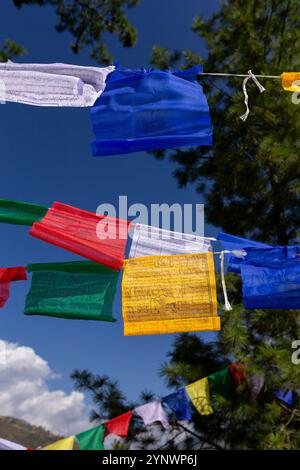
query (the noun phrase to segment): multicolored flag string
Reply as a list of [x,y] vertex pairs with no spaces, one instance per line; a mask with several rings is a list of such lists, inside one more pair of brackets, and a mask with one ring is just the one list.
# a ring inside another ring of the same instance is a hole
[[217,312],[216,286],[213,253],[208,253],[167,256],[152,256],[127,259],[124,263],[124,270],[122,282],[122,305],[124,324],[124,336],[133,335],[158,334],[191,331],[220,330],[220,319]]
[[0,63],[0,78],[2,86],[0,88],[0,101],[5,102],[11,102],[39,106],[66,107],[81,107],[92,106],[105,88],[105,81],[107,77],[115,68],[114,66],[102,67],[92,67],[72,65],[59,63],[45,64],[38,64],[14,63],[10,61],[4,63]]
[[[165,404],[179,422],[191,421],[194,411],[204,416],[214,413],[213,396],[221,396],[228,400],[238,391],[239,387],[247,382],[250,389],[252,398],[256,399],[263,389],[265,382],[263,375],[257,376],[247,372],[246,367],[240,363],[234,363],[225,368],[184,387],[181,387],[178,391],[164,397],[160,400],[149,402],[112,419],[80,433],[59,440],[38,450],[73,450],[76,444],[82,450],[105,450],[105,437],[112,435],[127,438],[131,420],[135,417],[141,418],[145,427],[158,422],[165,431],[170,431],[171,427],[168,415],[163,407]],[[274,390],[274,397],[289,406],[293,406],[295,402],[296,392],[288,390]],[[0,438],[0,450],[27,450],[26,448],[15,443]]]
[[94,156],[111,155],[188,146],[212,146],[212,125],[207,100],[201,86],[196,80],[203,67],[199,65],[188,70],[176,71],[164,71],[153,69],[123,69],[119,67],[107,77],[105,90],[92,109],[90,114],[95,136],[92,146]]
[[100,264],[86,261],[86,262],[51,263],[37,264],[32,264],[27,267],[28,272],[33,272],[31,287],[26,299],[25,311],[25,315],[43,315],[60,318],[86,320],[92,320],[113,322],[115,321],[112,315],[113,303],[116,289],[118,281],[119,273]]

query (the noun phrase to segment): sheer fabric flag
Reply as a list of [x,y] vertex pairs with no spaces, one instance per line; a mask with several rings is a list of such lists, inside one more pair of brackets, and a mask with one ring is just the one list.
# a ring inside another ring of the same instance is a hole
[[194,331],[220,330],[220,319],[217,312],[216,288],[213,253],[197,254],[136,258],[125,260],[122,284],[122,302],[125,336],[132,335],[159,334]]
[[132,416],[132,411],[129,411],[125,413],[113,419],[112,419],[105,423],[105,435],[113,434],[125,438],[127,437],[129,426]]
[[281,75],[282,79],[282,86],[286,91],[295,92],[300,92],[300,72],[285,72]]
[[209,386],[208,378],[206,377],[195,382],[187,386],[186,385],[186,390],[194,406],[198,412],[202,415],[208,415],[213,413],[213,409],[210,405],[210,401]]
[[30,235],[45,241],[116,270],[118,270],[122,267],[128,234],[129,221],[102,216],[61,203],[55,202],[50,210],[48,210],[41,222],[35,222],[30,231]]
[[50,263],[30,265],[26,268],[29,272],[33,272],[31,287],[26,299],[25,312],[26,315],[45,315],[59,318],[89,320],[106,321],[111,322],[115,321],[112,316],[113,303],[119,274],[99,264],[90,262],[71,262],[69,263]]
[[103,91],[105,87],[105,81],[109,73],[110,73],[116,68],[113,66],[103,68],[97,67],[87,67],[57,63],[49,64],[17,64],[10,61],[5,63],[0,63],[0,80],[2,85],[0,88],[0,101],[7,102],[12,102],[38,106],[71,107],[79,107],[92,106]]
[[224,369],[208,376],[208,380],[210,388],[211,391],[216,394],[228,399],[231,396],[232,392],[232,388],[233,382],[230,370],[228,367]]
[[60,450],[73,450],[75,438],[75,436],[70,436],[70,437],[59,440],[54,443],[42,448],[41,450],[57,451]]
[[166,403],[171,410],[179,421],[192,421],[192,409],[190,400],[184,387],[178,390],[178,391],[167,396],[162,399],[163,403]]
[[265,376],[263,375],[259,375],[251,374],[249,378],[249,385],[250,383],[251,393],[252,399],[256,399],[262,390],[265,384]]
[[103,443],[105,431],[105,427],[104,425],[100,425],[88,430],[78,434],[75,436],[77,441],[78,441],[80,450],[105,450],[104,447]]
[[14,267],[12,268],[0,268],[0,308],[4,307],[9,297],[10,291],[10,285],[12,281],[27,280],[26,271],[26,267]]
[[6,223],[30,226],[36,221],[41,220],[45,215],[48,209],[46,206],[39,205],[11,200],[4,199],[0,199],[0,223]]
[[151,226],[140,224],[135,224],[133,234],[129,258],[133,258],[149,256],[171,255],[189,253],[205,253],[211,250],[211,244],[209,240],[199,236],[170,231]]
[[135,408],[136,414],[142,418],[146,426],[151,424],[155,422],[160,422],[166,431],[169,429],[169,424],[167,416],[162,406],[160,401],[157,400]]
[[93,155],[98,156],[129,153],[133,152],[189,146],[212,146],[212,125],[207,101],[201,86],[197,81],[197,75],[203,70],[201,65],[188,70],[175,72],[155,70],[133,69],[128,70],[120,68],[110,74],[107,80],[105,91],[91,110],[91,117],[95,138],[92,145]]

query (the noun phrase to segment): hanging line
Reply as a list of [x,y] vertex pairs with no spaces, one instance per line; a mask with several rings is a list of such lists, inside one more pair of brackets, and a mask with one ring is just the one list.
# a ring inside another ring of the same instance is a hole
[[246,112],[242,115],[241,114],[240,119],[244,122],[246,121],[250,112],[249,106],[248,103],[249,99],[247,91],[247,84],[250,79],[252,79],[257,86],[260,92],[261,93],[262,93],[267,90],[260,84],[260,83],[252,72],[250,69],[248,72],[248,76],[244,79],[243,84],[243,91],[245,99],[244,100],[246,108]]
[[262,78],[277,79],[281,79],[281,76],[261,75],[254,75],[250,69],[247,75],[241,74],[214,73],[200,73],[199,75],[215,76],[224,77],[240,77],[244,78],[243,85],[244,101],[246,108],[246,112],[239,117],[244,123],[248,117],[250,112],[249,105],[249,99],[247,89],[247,84],[250,79],[255,83],[261,93],[267,90],[261,85],[262,84],[258,81],[257,77]]
[[[244,78],[249,76],[249,72],[248,74],[242,74],[224,73],[216,73],[202,72],[197,75],[215,76],[226,77],[239,77]],[[258,78],[276,79],[280,79],[282,78],[281,75],[258,75],[254,75]]]
[[224,256],[226,254],[231,254],[236,257],[238,258],[242,258],[247,255],[247,252],[243,250],[224,250],[220,252],[216,252],[213,254],[220,254],[220,258],[221,264],[220,268],[221,278],[221,282],[223,291],[224,301],[224,307],[225,311],[231,311],[232,307],[228,299],[226,284],[225,279]]

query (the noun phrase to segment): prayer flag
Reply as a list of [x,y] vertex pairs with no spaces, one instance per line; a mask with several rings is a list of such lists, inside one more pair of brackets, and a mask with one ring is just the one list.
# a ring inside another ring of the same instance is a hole
[[284,89],[284,90],[292,92],[300,92],[300,72],[285,72],[281,74],[282,81],[282,85]]
[[129,258],[134,258],[148,256],[171,255],[189,253],[205,253],[211,250],[211,244],[209,240],[203,237],[161,229],[153,226],[149,226],[141,224],[135,224],[133,234]]
[[104,447],[103,443],[105,431],[105,427],[104,425],[100,425],[78,434],[75,436],[79,444],[80,451],[81,450],[105,450]]
[[260,375],[250,374],[249,378],[249,382],[251,390],[251,395],[253,399],[256,399],[257,397],[260,393],[264,386],[265,382],[265,377],[264,375]]
[[292,390],[276,390],[274,394],[277,399],[284,402],[290,406],[292,406],[294,403],[294,395]]
[[246,373],[245,366],[242,364],[238,363],[234,363],[229,366],[230,374],[231,372],[232,376],[233,380],[236,387],[237,387],[244,383],[246,379]]
[[222,370],[208,376],[208,380],[210,388],[211,391],[216,394],[222,396],[227,399],[231,396],[233,383],[232,382],[232,377],[230,371],[228,367],[226,367],[226,368]]
[[241,265],[241,272],[243,288],[243,298],[245,309],[300,309],[300,255],[293,264],[285,268],[280,269],[259,267],[248,265]]
[[127,437],[130,421],[132,417],[132,411],[129,411],[125,413],[113,419],[112,419],[105,423],[105,435],[113,434],[124,438]]
[[0,80],[2,85],[0,88],[0,101],[7,102],[5,101],[40,106],[69,107],[77,107],[92,106],[103,91],[105,87],[105,81],[108,74],[112,72],[115,68],[114,66],[102,67],[88,67],[58,63],[46,64],[17,64],[10,61],[4,63],[0,63]]
[[163,402],[167,404],[174,414],[179,421],[192,421],[192,410],[191,403],[186,391],[185,387],[181,387],[178,391],[167,396],[162,399]]
[[208,252],[203,254],[192,254],[136,258],[131,258],[125,261],[122,285],[122,303],[124,323],[124,336],[133,335],[160,334],[193,331],[220,330],[220,319],[217,313],[216,287],[213,254]]
[[194,406],[198,412],[202,415],[208,415],[213,413],[213,409],[210,405],[209,384],[207,376],[204,378],[199,380],[187,386],[186,385],[186,390]]
[[105,91],[96,102],[90,113],[95,137],[92,146],[94,156],[110,155],[187,146],[212,146],[212,125],[207,100],[201,86],[197,81],[197,75],[203,71],[202,66],[199,65],[188,70],[173,72],[169,71],[137,69],[125,69],[119,68],[110,74],[107,79]]
[[27,280],[26,271],[26,267],[14,267],[12,268],[0,268],[0,308],[4,307],[9,297],[10,291],[10,285],[12,281]]
[[67,438],[65,438],[55,442],[54,443],[42,448],[41,450],[49,450],[53,451],[62,450],[73,450],[73,449],[75,437],[74,435]]
[[134,410],[138,416],[142,418],[146,426],[158,421],[167,431],[169,428],[169,424],[167,416],[162,406],[160,401],[157,400],[137,407]]
[[12,451],[21,450],[27,450],[27,448],[21,445],[11,441],[1,438],[0,439],[0,450],[8,450]]
[[57,202],[49,209],[41,222],[35,222],[30,231],[30,235],[102,264],[112,269],[119,270],[122,266],[128,235],[128,229],[130,222],[126,220],[112,218],[105,216],[97,216],[96,214]]
[[0,199],[0,222],[14,224],[30,226],[36,221],[41,220],[45,215],[48,209],[46,206],[39,205],[11,200],[4,199]]
[[34,264],[28,266],[27,270],[33,273],[31,287],[26,299],[25,315],[43,315],[71,319],[93,320],[113,322],[112,310],[115,292],[118,280],[119,273],[109,269],[97,263],[89,262],[71,262],[67,263],[56,263]]

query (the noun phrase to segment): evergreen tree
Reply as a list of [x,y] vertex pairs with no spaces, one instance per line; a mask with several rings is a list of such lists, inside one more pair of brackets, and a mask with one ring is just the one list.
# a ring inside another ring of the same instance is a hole
[[131,47],[136,43],[137,37],[135,28],[129,21],[126,14],[126,9],[136,6],[139,0],[65,0],[13,0],[14,4],[19,8],[26,5],[53,6],[59,19],[56,28],[58,32],[68,31],[74,39],[71,46],[74,53],[79,53],[82,48],[86,46],[90,48],[90,56],[99,63],[112,64],[112,57],[109,52],[107,45],[103,37],[106,33],[115,34],[124,47]]
[[[180,165],[175,174],[181,186],[191,183],[196,184],[198,191],[205,195],[207,221],[230,233],[270,243],[285,245],[297,242],[300,221],[299,140],[300,121],[298,107],[291,102],[291,95],[283,91],[279,80],[261,80],[268,91],[261,95],[254,84],[248,86],[251,113],[245,124],[239,117],[245,110],[240,78],[218,79],[200,77],[199,81],[203,84],[208,95],[214,126],[214,149],[177,150],[173,152],[155,152],[160,159],[167,156]],[[176,388],[218,371],[232,362],[240,362],[246,366],[248,380],[242,384],[227,398],[213,394],[214,415],[201,416],[195,412],[193,422],[195,433],[205,441],[226,449],[300,449],[300,410],[299,405],[300,367],[292,363],[292,342],[300,338],[300,311],[258,310],[246,311],[242,305],[240,279],[231,274],[227,279],[234,310],[230,312],[222,311],[222,329],[213,344],[206,344],[199,335],[185,334],[177,336],[167,359],[160,372],[170,388]],[[181,60],[186,67],[202,61],[207,72],[245,73],[252,68],[255,74],[279,75],[284,71],[300,70],[300,6],[298,0],[273,0],[269,2],[258,2],[254,0],[224,0],[219,11],[206,21],[199,17],[194,20],[193,29],[206,42],[208,54],[204,61],[191,51],[171,52],[157,45],[153,50],[152,63],[161,68],[177,65]],[[255,399],[251,393],[250,379],[254,376],[264,376],[264,387]],[[290,406],[277,399],[274,394],[277,390],[294,391],[294,404]],[[97,395],[97,388],[92,392],[98,405],[103,405],[103,397]],[[81,373],[77,370],[75,378],[80,381]],[[82,388],[87,389],[83,382]]]

